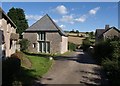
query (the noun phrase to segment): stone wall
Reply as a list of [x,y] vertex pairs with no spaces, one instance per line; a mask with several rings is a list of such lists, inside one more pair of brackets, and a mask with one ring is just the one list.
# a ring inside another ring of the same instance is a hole
[[61,49],[60,53],[62,54],[68,51],[68,37],[62,36]]
[[3,18],[2,20],[1,18],[2,23],[2,27],[0,29],[3,31],[5,43],[4,46],[5,44],[5,51],[6,57],[10,57],[11,55],[11,54],[15,53],[16,47],[16,41],[12,40],[12,44],[10,48],[10,37],[11,33],[16,33],[16,28],[13,28],[10,23],[6,23],[8,22]]
[[62,36],[57,32],[47,32],[46,35],[46,40],[49,41],[50,41],[50,53],[60,53],[61,52],[61,48]]
[[[23,34],[23,38],[24,38],[29,40],[30,44],[28,48],[28,49],[30,52],[34,52],[37,53],[38,51],[38,44],[37,40],[38,36],[37,38],[37,33],[25,33]],[[33,45],[34,44],[37,46],[33,47]]]

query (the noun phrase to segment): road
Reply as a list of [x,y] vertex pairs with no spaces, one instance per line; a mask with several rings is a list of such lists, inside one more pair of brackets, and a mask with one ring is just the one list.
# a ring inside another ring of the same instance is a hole
[[88,54],[81,51],[77,51],[71,56],[66,56],[56,57],[52,67],[48,73],[43,76],[41,80],[40,79],[41,84],[80,84],[80,86],[92,86],[90,85],[98,86],[102,85],[106,86],[106,80],[105,75],[100,66],[96,64],[96,63],[91,56],[88,55]]

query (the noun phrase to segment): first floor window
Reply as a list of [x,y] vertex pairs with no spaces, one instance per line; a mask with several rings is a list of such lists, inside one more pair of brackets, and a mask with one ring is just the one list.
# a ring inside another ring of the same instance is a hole
[[39,51],[43,53],[50,53],[50,43],[48,42],[39,42],[40,47],[39,45]]
[[39,40],[45,40],[45,36],[46,38],[45,33],[45,32],[39,32]]

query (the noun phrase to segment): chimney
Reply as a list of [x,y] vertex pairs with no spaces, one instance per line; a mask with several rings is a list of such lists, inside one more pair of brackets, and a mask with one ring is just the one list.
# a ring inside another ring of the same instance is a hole
[[105,25],[105,30],[109,29],[109,25]]

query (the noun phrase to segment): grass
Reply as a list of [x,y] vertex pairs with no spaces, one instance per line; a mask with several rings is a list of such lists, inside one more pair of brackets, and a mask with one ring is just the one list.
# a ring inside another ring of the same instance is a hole
[[19,73],[16,75],[15,80],[13,83],[14,85],[12,86],[19,86],[17,85],[22,86],[32,86],[33,85],[35,80],[39,80],[46,72],[47,74],[47,72],[50,68],[52,64],[53,61],[52,60],[48,60],[50,59],[45,57],[40,56],[28,55],[25,54],[23,58],[23,60],[27,60],[26,61],[22,61],[21,65],[21,69]]
[[33,56],[27,55],[27,58],[31,61],[32,65],[31,69],[35,71],[31,72],[34,76],[41,77],[42,77],[42,75],[46,73],[48,71],[52,64],[52,61],[49,60],[49,58],[46,58],[37,56]]
[[74,51],[68,51],[62,54],[62,56],[65,56],[72,55],[76,52]]

